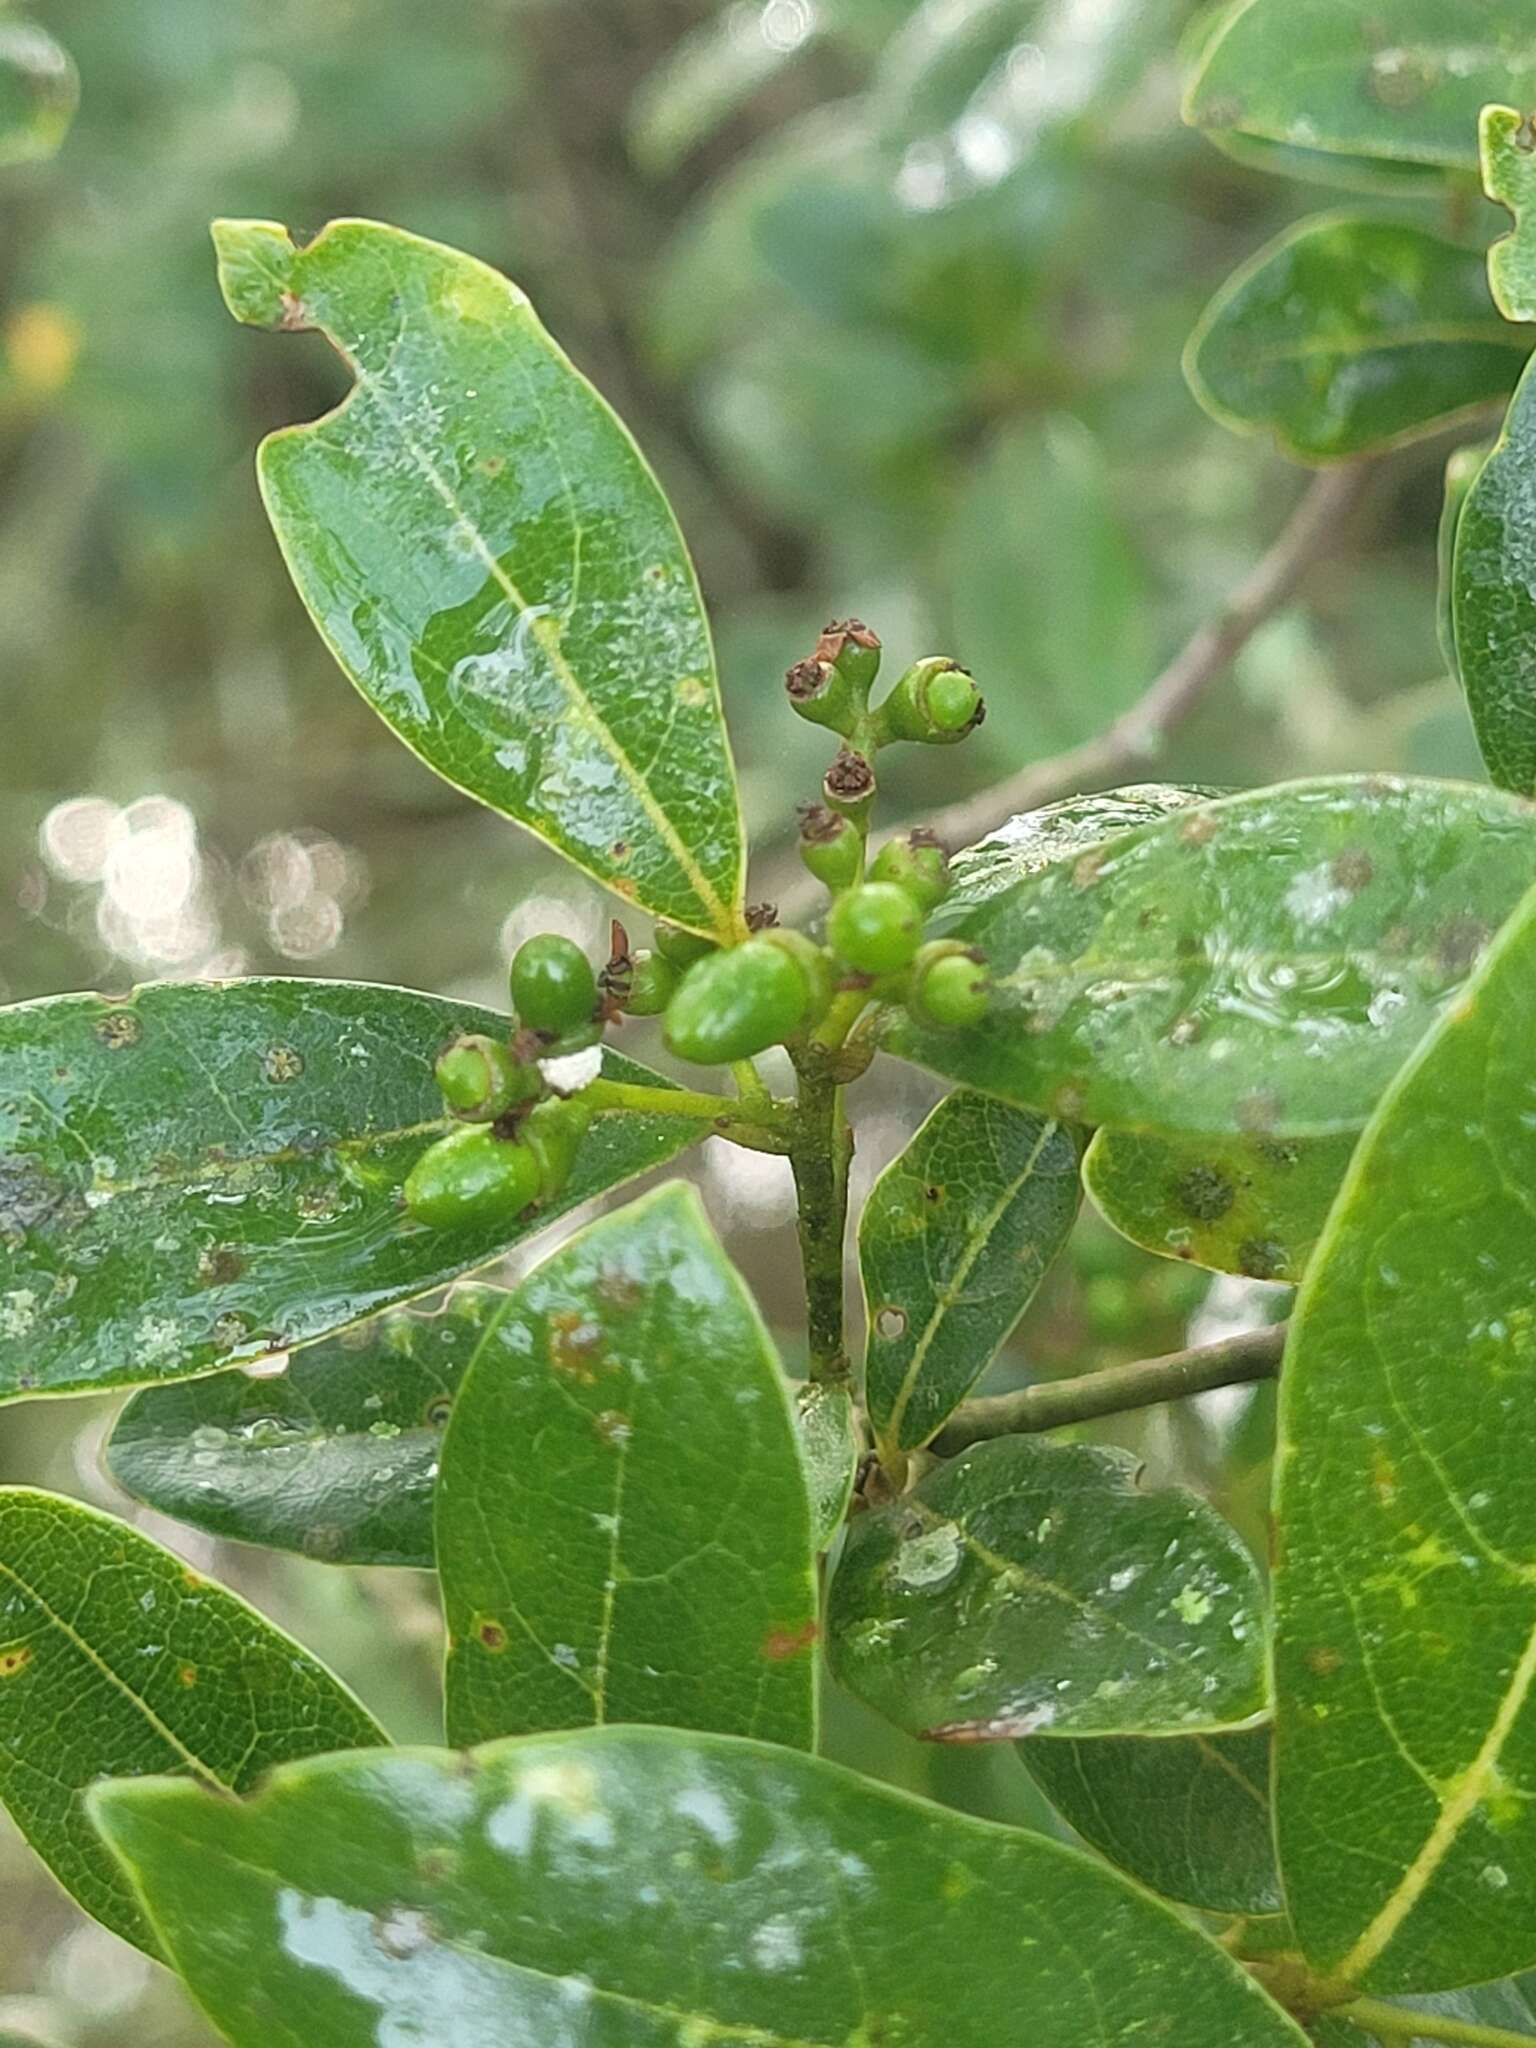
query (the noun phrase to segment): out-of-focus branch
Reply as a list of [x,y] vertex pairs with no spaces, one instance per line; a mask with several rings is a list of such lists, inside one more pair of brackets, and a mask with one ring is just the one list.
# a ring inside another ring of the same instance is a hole
[[972,844],[1010,818],[1081,791],[1143,775],[1262,624],[1287,602],[1313,565],[1338,545],[1341,530],[1360,502],[1378,464],[1361,460],[1319,472],[1273,545],[1217,615],[1202,626],[1134,704],[1095,739],[1039,763],[925,820],[951,848]]

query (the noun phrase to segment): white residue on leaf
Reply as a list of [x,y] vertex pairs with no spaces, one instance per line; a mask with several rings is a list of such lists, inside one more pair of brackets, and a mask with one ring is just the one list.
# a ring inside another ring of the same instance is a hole
[[0,1337],[14,1340],[24,1338],[30,1334],[36,1324],[38,1312],[38,1298],[34,1290],[23,1288],[9,1291],[0,1297]]
[[760,1969],[770,1972],[790,1971],[799,1967],[803,1961],[804,1951],[800,1933],[792,1917],[787,1914],[780,1914],[762,1923],[750,1936],[750,1948],[753,1962]]
[[940,1585],[953,1576],[961,1561],[961,1540],[959,1528],[951,1522],[903,1542],[892,1562],[891,1575],[898,1584],[914,1588]]
[[689,1788],[677,1795],[673,1802],[674,1813],[681,1818],[692,1820],[722,1849],[730,1848],[737,1840],[737,1829],[725,1799],[710,1787],[701,1785]]

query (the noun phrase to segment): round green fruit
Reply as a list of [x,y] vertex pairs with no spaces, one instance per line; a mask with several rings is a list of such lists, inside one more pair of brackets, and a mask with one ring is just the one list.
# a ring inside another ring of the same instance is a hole
[[912,961],[921,944],[922,912],[908,891],[892,882],[874,880],[849,891],[834,904],[828,920],[828,938],[834,952],[856,972],[878,976],[899,971]]
[[512,1000],[521,1024],[537,1032],[561,1036],[591,1021],[598,1000],[596,978],[587,956],[573,941],[556,934],[542,934],[525,941],[512,962],[510,979]]
[[914,833],[891,841],[881,848],[869,870],[869,880],[894,883],[905,890],[925,912],[934,908],[947,894],[950,886],[949,863],[942,846],[930,835]]
[[540,1199],[549,1200],[561,1192],[569,1180],[583,1141],[592,1121],[592,1111],[578,1099],[549,1099],[536,1106],[523,1124],[520,1136],[537,1162],[540,1175]]
[[920,953],[914,971],[908,1002],[909,1009],[919,1021],[941,1029],[956,1029],[976,1025],[988,1013],[993,983],[987,964],[972,951],[951,943],[939,942]]
[[790,949],[764,935],[699,961],[689,970],[668,1007],[664,1024],[665,1043],[677,1057],[694,1063],[721,1065],[748,1058],[789,1037],[804,1024],[814,1007],[815,992],[805,967]]
[[663,1014],[676,989],[680,978],[678,969],[659,953],[642,950],[631,956],[628,986],[620,1001],[620,1007],[625,1013],[642,1018]]
[[656,922],[654,935],[656,951],[662,959],[681,971],[715,952],[717,948],[714,941],[661,918]]
[[451,1133],[428,1148],[416,1162],[406,1180],[404,1192],[407,1209],[416,1220],[437,1229],[449,1229],[513,1218],[537,1199],[541,1191],[541,1168],[533,1151],[519,1140],[499,1138],[486,1126],[475,1126]]
[[472,1122],[493,1122],[517,1104],[536,1097],[542,1086],[537,1069],[516,1060],[505,1045],[482,1034],[469,1034],[454,1041],[437,1057],[435,1076],[447,1106],[458,1116]]

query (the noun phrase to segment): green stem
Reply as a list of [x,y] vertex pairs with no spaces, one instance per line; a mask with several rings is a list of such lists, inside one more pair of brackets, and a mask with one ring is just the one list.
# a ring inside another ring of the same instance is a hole
[[1034,1433],[1186,1397],[1226,1386],[1256,1382],[1278,1376],[1288,1326],[1280,1324],[1210,1345],[1053,1382],[1043,1382],[1014,1393],[974,1400],[961,1405],[932,1446],[942,1456],[954,1456],[976,1442],[1012,1434]]
[[1366,1998],[1329,2010],[1389,2042],[1423,2040],[1451,2044],[1462,2044],[1462,2048],[1517,2048],[1523,2043],[1529,2048],[1530,2036],[1506,2029],[1413,2010]]
[[731,1072],[737,1088],[740,1102],[759,1110],[774,1108],[773,1099],[753,1060],[745,1059],[732,1064]]
[[809,1378],[817,1383],[847,1380],[851,1369],[846,1347],[844,1253],[848,1208],[848,1171],[852,1148],[841,1086],[808,1062],[800,1067],[800,1093],[788,1149],[797,1192],[799,1235],[806,1293],[809,1346]]
[[793,1105],[775,1101],[765,1093],[761,1102],[709,1093],[615,1081],[605,1077],[594,1080],[583,1092],[583,1099],[596,1114],[619,1113],[671,1116],[707,1121],[715,1133],[746,1148],[782,1155],[789,1149]]

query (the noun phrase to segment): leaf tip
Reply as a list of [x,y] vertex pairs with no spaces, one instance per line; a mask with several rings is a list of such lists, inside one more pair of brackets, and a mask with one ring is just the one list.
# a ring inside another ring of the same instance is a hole
[[211,231],[216,253],[220,288],[230,313],[243,324],[269,328],[291,328],[306,325],[293,283],[298,253],[286,227],[271,221],[220,219],[212,222]]

